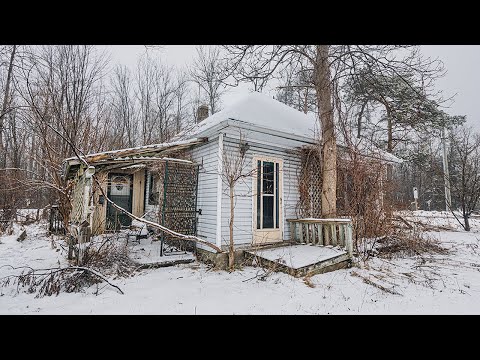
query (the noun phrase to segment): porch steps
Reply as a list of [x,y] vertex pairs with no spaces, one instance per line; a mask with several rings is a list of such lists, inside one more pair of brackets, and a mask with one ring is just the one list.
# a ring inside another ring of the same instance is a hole
[[348,267],[351,261],[347,251],[340,248],[328,246],[318,246],[301,244],[270,248],[263,248],[252,250],[245,250],[245,258],[254,264],[264,267],[271,268],[275,271],[281,271],[296,277],[301,277],[307,275],[314,275]]

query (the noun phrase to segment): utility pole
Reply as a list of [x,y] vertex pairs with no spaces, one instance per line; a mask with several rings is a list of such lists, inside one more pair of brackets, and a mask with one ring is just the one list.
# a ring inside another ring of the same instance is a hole
[[451,203],[450,182],[448,165],[447,152],[447,145],[446,138],[445,129],[443,126],[442,131],[442,136],[443,158],[443,170],[444,174],[445,194],[445,200],[446,210],[447,212],[451,210]]

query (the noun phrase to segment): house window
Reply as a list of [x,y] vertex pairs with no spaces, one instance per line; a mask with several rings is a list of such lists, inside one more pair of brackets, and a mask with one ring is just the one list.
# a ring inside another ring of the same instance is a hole
[[279,229],[279,163],[268,161],[257,160],[257,229]]
[[149,187],[148,204],[151,205],[158,205],[159,195],[157,182],[158,178],[152,174],[150,174],[149,179]]

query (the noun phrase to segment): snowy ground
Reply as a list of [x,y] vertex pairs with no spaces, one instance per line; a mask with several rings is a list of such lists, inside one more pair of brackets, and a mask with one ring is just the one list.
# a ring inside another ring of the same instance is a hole
[[[451,249],[449,255],[428,255],[406,259],[386,260],[375,258],[365,265],[314,276],[308,279],[294,278],[282,273],[265,273],[262,269],[250,267],[232,273],[210,270],[207,266],[195,263],[142,271],[135,277],[112,281],[123,289],[125,295],[120,294],[110,287],[105,287],[95,296],[96,286],[89,288],[83,293],[62,293],[58,296],[35,298],[34,294],[16,293],[16,287],[0,288],[0,314],[438,314],[480,314],[480,232],[480,221],[472,221],[473,232],[453,231],[432,232],[431,236],[438,238],[442,245]],[[14,235],[0,237],[0,278],[10,273],[10,269],[1,265],[28,265],[35,268],[65,265],[65,253],[59,242],[45,236],[45,227],[34,224],[27,227],[27,239],[20,243],[15,240],[21,229],[16,225]],[[442,214],[428,213],[432,222],[449,221],[441,218]],[[373,282],[387,290],[383,290],[368,282]],[[426,215],[419,213],[415,215],[417,219]]]

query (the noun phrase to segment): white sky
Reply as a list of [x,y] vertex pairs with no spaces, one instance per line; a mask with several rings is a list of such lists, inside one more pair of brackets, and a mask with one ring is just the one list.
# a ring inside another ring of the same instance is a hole
[[[427,56],[440,59],[444,64],[447,70],[447,75],[437,81],[438,89],[443,91],[446,97],[456,94],[452,108],[445,110],[452,115],[467,115],[467,122],[480,131],[480,109],[477,105],[480,83],[480,45],[422,45],[422,53]],[[167,45],[158,50],[148,50],[156,52],[158,57],[169,65],[184,66],[191,63],[195,53],[195,45]],[[111,54],[113,63],[122,63],[133,69],[139,56],[147,50],[143,45],[114,45],[106,47]],[[231,89],[222,99],[223,106],[227,106],[237,98],[239,93],[243,93],[247,91],[245,87],[237,89]]]

